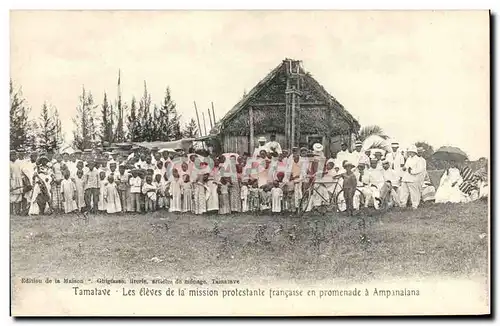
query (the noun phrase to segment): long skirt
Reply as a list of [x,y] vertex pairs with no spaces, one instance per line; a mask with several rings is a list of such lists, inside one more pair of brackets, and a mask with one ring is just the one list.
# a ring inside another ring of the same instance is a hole
[[61,210],[62,208],[62,204],[61,206],[62,201],[61,194],[61,184],[57,182],[54,182],[51,188],[52,202],[52,208],[55,210]]
[[219,214],[229,214],[231,211],[229,200],[229,194],[225,193],[226,194],[221,194],[219,198],[219,205],[220,203],[219,210]]

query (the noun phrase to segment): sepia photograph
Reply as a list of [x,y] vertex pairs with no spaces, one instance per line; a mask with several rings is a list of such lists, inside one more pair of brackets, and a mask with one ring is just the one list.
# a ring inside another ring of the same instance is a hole
[[165,10],[10,10],[10,310],[12,316],[345,316],[490,315],[490,246],[490,12],[486,10],[441,11],[241,10],[237,11]]

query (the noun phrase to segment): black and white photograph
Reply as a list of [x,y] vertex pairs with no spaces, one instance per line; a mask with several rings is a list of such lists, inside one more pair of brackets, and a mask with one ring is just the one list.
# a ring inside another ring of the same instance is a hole
[[317,11],[75,10],[10,10],[10,282],[11,316],[389,316],[412,315],[490,315],[490,12],[486,10],[465,11],[352,11],[330,10]]

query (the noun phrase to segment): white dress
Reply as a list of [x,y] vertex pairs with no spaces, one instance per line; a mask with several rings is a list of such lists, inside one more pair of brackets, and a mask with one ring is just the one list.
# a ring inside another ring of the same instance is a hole
[[273,187],[271,190],[271,196],[272,208],[272,212],[281,212],[281,204],[283,196],[283,192],[281,188]]
[[120,198],[118,192],[116,183],[108,183],[105,187],[105,195],[104,197],[105,201],[105,205],[107,213],[117,213],[122,211],[122,208]]
[[[436,192],[435,199],[435,203],[446,203],[448,202],[453,203],[457,203],[464,202],[465,198],[459,188],[462,181],[462,179],[460,175],[460,171],[456,168],[450,168],[447,173],[446,170],[441,178],[440,184]],[[455,186],[452,185],[455,183]]]
[[63,179],[61,182],[61,193],[62,197],[64,200],[63,205],[64,211],[65,213],[69,213],[75,211],[77,208],[77,204],[75,200],[73,198],[76,194],[76,187],[72,180],[70,179]]
[[169,211],[172,212],[181,212],[182,208],[181,186],[181,179],[179,178],[175,179],[175,178],[171,181],[169,189],[169,194],[172,196]]
[[206,206],[207,211],[218,211],[219,209],[219,198],[217,190],[218,190],[218,185],[215,181],[211,180],[210,179],[207,183],[208,191],[206,192],[207,200],[207,208]]

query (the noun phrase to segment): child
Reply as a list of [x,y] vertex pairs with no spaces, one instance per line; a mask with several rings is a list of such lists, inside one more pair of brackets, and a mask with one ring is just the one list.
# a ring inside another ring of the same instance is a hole
[[203,174],[200,174],[197,179],[193,184],[193,208],[194,214],[198,214],[197,215],[205,213],[207,209],[206,187],[203,181]]
[[280,185],[278,181],[274,181],[273,185],[274,185],[270,192],[271,197],[272,211],[273,212],[281,213],[281,206],[283,195],[283,191],[280,187]]
[[357,180],[352,170],[353,166],[351,163],[347,162],[344,166],[346,170],[343,176],[343,187],[344,197],[346,204],[346,210],[348,215],[351,216],[353,215],[353,200],[355,192],[357,185]]
[[77,208],[80,212],[84,208],[85,208],[84,192],[83,175],[83,171],[82,169],[78,169],[76,173],[76,176],[74,180],[76,191],[76,196]]
[[183,177],[184,181],[181,186],[182,200],[182,212],[190,212],[194,211],[192,206],[193,200],[192,195],[193,197],[192,185],[190,181],[190,175],[185,173]]
[[219,200],[220,207],[219,208],[219,214],[224,215],[224,214],[228,214],[232,211],[231,210],[229,199],[229,188],[227,180],[228,179],[224,177],[222,178],[221,179],[221,183],[219,187],[219,191],[220,195]]
[[151,175],[147,175],[145,179],[146,181],[142,188],[142,192],[145,196],[144,201],[145,199],[145,212],[152,212],[156,210],[157,188],[153,183],[152,181],[152,177]]
[[260,209],[261,211],[265,211],[269,209],[270,207],[270,194],[269,189],[267,184],[266,184],[259,189]]
[[169,189],[169,194],[171,199],[170,202],[170,207],[169,211],[172,212],[181,212],[182,208],[181,188],[181,184],[182,180],[180,179],[178,169],[174,168],[172,173],[173,179],[170,184]]
[[241,202],[242,212],[248,212],[249,209],[248,204],[248,191],[249,193],[248,187],[248,183],[246,182],[242,182],[241,191],[241,196],[240,194]]
[[229,188],[230,208],[232,212],[241,212],[241,192],[240,188],[239,179],[236,177],[232,177],[227,179]]
[[88,164],[88,170],[86,174],[85,172],[84,179],[85,199],[86,205],[86,209],[94,213],[97,211],[97,205],[99,201],[99,172],[95,168],[95,163],[91,160]]
[[120,165],[118,174],[116,174],[116,180],[114,180],[116,185],[120,200],[121,207],[123,212],[127,211],[127,204],[129,200],[130,193],[129,188],[129,178],[128,173],[125,172],[125,167],[124,165]]
[[259,193],[260,189],[258,187],[258,181],[254,179],[251,183],[251,187],[249,190],[249,205],[250,211],[254,212],[258,212],[260,209],[260,202]]
[[107,184],[106,177],[106,172],[104,171],[100,171],[99,174],[99,194],[98,209],[100,212],[104,212],[106,209],[104,200],[104,196]]
[[75,202],[76,196],[76,188],[74,182],[70,178],[70,174],[69,170],[64,170],[63,174],[64,178],[61,182],[61,196],[62,204],[65,213],[71,213],[77,209],[76,200]]
[[218,185],[215,181],[213,176],[209,176],[207,173],[205,178],[207,187],[207,191],[206,195],[207,199],[207,212],[211,212],[218,211],[219,209]]
[[132,176],[129,181],[130,189],[131,209],[133,212],[134,208],[137,213],[141,212],[141,207],[140,196],[141,192],[142,180],[138,175],[138,171],[136,170],[132,170],[131,172]]
[[164,185],[166,183],[162,181],[162,175],[160,174],[155,174],[155,176],[154,183],[157,188],[157,209],[166,208],[165,191]]
[[106,209],[106,212],[110,214],[120,212],[122,211],[122,207],[120,197],[118,192],[116,183],[114,182],[114,178],[112,174],[107,177],[108,182],[105,188],[104,197]]
[[156,179],[156,175],[160,175],[160,179],[161,181],[161,177],[164,173],[163,167],[164,165],[162,161],[160,160],[159,159],[156,163],[156,169],[154,171],[155,181]]

